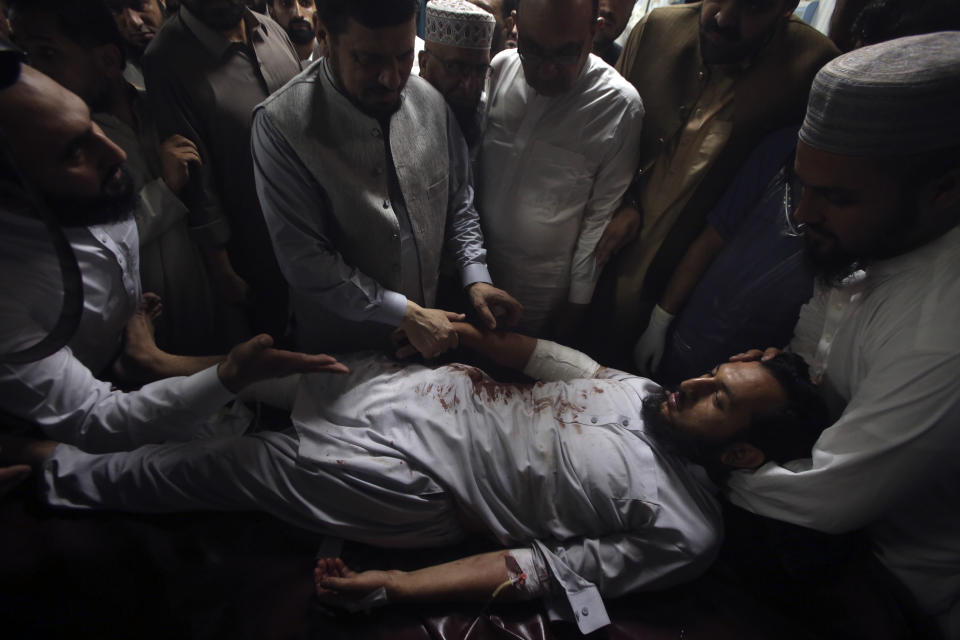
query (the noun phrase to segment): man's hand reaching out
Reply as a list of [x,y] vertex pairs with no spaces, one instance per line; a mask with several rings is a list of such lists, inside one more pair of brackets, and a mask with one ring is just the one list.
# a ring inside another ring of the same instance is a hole
[[234,347],[218,368],[218,374],[225,387],[235,394],[252,383],[273,378],[279,378],[298,373],[322,372],[335,373],[349,373],[349,369],[333,357],[323,354],[305,354],[272,348],[273,340],[268,334],[261,334]]
[[459,338],[451,323],[465,320],[464,314],[435,309],[426,309],[408,299],[405,317],[400,326],[393,334],[394,343],[399,347],[396,353],[397,358],[405,358],[419,352],[425,359],[433,358],[459,345]]
[[523,311],[522,305],[508,293],[487,283],[477,282],[469,285],[468,292],[471,305],[476,309],[486,327],[491,330],[498,328],[498,318],[502,318],[507,326],[516,325],[519,321]]

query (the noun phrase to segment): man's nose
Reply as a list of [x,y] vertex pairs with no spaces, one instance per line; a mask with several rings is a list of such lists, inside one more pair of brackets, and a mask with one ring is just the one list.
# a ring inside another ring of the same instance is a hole
[[722,3],[720,10],[715,15],[715,19],[718,25],[722,28],[732,28],[737,26],[740,18],[740,12],[739,3],[735,1]]
[[400,66],[398,61],[392,61],[383,66],[378,77],[379,83],[385,88],[392,90],[397,90],[400,88],[401,80]]
[[819,208],[817,204],[815,195],[809,190],[804,188],[801,192],[801,196],[797,205],[792,215],[795,222],[805,224],[821,222],[822,216],[819,212]]
[[124,8],[123,13],[123,17],[126,22],[133,27],[138,28],[144,24],[138,12],[130,8]]
[[468,73],[460,77],[461,85],[466,93],[478,92],[481,88],[485,78],[473,73]]
[[98,125],[94,124],[93,127],[94,134],[98,142],[97,148],[99,165],[102,168],[112,168],[118,164],[126,161],[127,157],[126,153],[103,132]]
[[305,11],[302,5],[298,2],[296,2],[294,6],[295,6],[295,12],[297,17],[304,17],[304,13]]

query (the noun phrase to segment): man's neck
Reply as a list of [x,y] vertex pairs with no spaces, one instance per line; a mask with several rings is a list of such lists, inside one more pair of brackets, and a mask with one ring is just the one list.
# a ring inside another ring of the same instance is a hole
[[308,60],[311,56],[314,50],[316,41],[312,39],[309,43],[303,44],[295,44],[294,47],[298,55],[298,58],[302,61]]

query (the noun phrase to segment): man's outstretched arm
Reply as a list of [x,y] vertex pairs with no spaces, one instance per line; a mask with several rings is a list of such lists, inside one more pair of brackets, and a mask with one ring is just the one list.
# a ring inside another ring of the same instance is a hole
[[479,329],[467,323],[455,322],[453,324],[462,345],[484,355],[500,365],[521,371],[530,377],[541,380],[564,380],[593,377],[601,366],[584,354],[578,351],[547,340],[538,339],[512,332]]
[[[468,601],[485,601],[491,599],[496,591],[497,600],[514,600],[527,599],[538,595],[523,587],[520,570],[514,561],[514,571],[508,568],[512,560],[510,551],[502,550],[467,557],[409,572],[396,570],[386,571],[374,570],[355,572],[337,558],[322,558],[318,560],[314,576],[318,598],[325,603],[347,608],[382,588],[387,602]],[[382,597],[377,603],[384,604]]]

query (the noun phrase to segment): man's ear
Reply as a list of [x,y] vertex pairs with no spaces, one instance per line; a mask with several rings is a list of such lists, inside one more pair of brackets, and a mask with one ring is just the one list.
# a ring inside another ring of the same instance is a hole
[[420,71],[420,75],[423,76],[423,71],[426,65],[427,52],[424,50],[418,51],[418,64]]
[[758,448],[751,444],[744,442],[735,442],[724,447],[720,453],[720,461],[725,465],[729,467],[741,469],[755,469],[762,465],[766,460],[765,454]]

